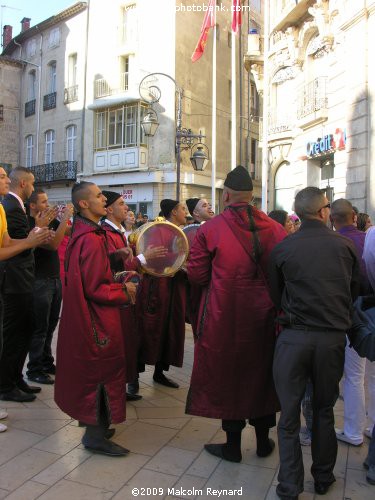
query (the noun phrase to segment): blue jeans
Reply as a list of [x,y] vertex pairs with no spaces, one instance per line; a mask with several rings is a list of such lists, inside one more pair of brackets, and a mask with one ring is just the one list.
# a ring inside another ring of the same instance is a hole
[[53,366],[54,360],[51,347],[53,334],[58,322],[62,298],[62,285],[60,279],[47,278],[49,279],[37,279],[34,284],[33,299],[33,331],[30,344],[29,357],[29,362],[27,366],[27,375],[35,375],[49,369]]

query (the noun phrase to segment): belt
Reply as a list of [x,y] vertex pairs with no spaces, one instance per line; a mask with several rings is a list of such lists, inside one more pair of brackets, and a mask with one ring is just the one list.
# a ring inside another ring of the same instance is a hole
[[337,330],[326,328],[309,326],[298,324],[290,323],[286,323],[288,324],[282,324],[281,327],[296,330],[306,331],[310,332],[326,332],[335,331]]

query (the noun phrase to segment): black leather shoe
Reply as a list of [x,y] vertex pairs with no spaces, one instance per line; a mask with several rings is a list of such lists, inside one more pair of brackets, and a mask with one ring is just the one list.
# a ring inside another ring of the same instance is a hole
[[314,485],[315,492],[320,495],[325,495],[328,491],[330,487],[333,483],[335,481],[332,481],[328,482],[315,482]]
[[143,398],[142,397],[142,396],[138,394],[131,394],[127,392],[126,395],[126,400],[130,402],[133,401],[137,401]]
[[54,380],[47,374],[41,373],[37,374],[31,375],[33,374],[28,375],[28,379],[35,382],[39,384],[43,384],[50,385],[54,384]]
[[31,386],[27,384],[23,379],[21,382],[20,380],[17,384],[18,389],[19,389],[27,394],[34,394],[39,393],[41,392],[41,388],[36,386]]
[[47,374],[54,375],[56,374],[56,367],[57,366],[53,365],[52,366],[46,369],[43,369],[43,372]]
[[162,373],[160,374],[154,374],[153,376],[153,380],[157,383],[158,383],[167,387],[174,388],[179,388],[179,385],[175,382],[168,378]]
[[4,393],[0,394],[0,399],[4,401],[25,402],[31,402],[35,400],[36,398],[35,394],[27,394],[17,388],[16,388],[11,391]]
[[127,394],[134,395],[136,395],[139,391],[139,384],[138,379],[136,382],[132,382],[127,384]]
[[279,492],[279,484],[276,488],[276,493],[279,499],[284,500],[298,500],[298,495],[296,496],[286,495],[282,493]]
[[82,439],[82,443],[86,449],[95,453],[101,454],[109,456],[125,456],[130,452],[125,448],[116,444],[105,438],[87,438],[85,435]]
[[237,463],[241,462],[242,458],[241,450],[239,449],[230,450],[226,444],[205,444],[204,447],[207,452],[215,456],[228,461]]

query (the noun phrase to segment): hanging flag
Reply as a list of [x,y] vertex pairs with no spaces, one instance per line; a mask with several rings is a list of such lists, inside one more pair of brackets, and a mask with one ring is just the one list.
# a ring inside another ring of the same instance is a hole
[[233,33],[237,34],[239,30],[239,26],[242,24],[241,9],[241,0],[232,0],[232,23],[231,28]]
[[216,0],[210,0],[208,6],[202,25],[201,30],[201,34],[194,52],[191,57],[192,62],[196,61],[203,55],[205,47],[207,41],[210,28],[215,27],[215,14]]

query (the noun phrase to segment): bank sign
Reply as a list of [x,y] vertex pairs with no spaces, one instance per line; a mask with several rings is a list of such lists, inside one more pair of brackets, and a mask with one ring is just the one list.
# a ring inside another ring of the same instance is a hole
[[307,157],[314,157],[321,156],[332,153],[336,151],[345,149],[346,143],[346,131],[343,129],[337,128],[334,134],[328,134],[311,142],[308,142],[306,146],[306,151]]

